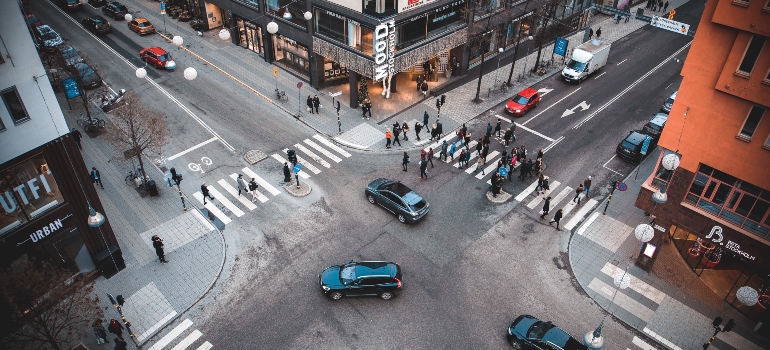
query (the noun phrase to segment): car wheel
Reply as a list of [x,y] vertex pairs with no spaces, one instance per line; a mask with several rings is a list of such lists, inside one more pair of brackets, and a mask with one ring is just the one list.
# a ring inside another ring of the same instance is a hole
[[383,292],[378,296],[383,300],[389,300],[393,298],[393,293],[391,292]]
[[339,292],[333,292],[329,295],[330,299],[337,301],[335,300],[339,300],[343,298],[343,294]]
[[368,195],[367,197],[369,202],[372,204],[376,204],[376,200],[375,199],[372,195]]
[[398,214],[398,221],[402,223],[406,223],[406,217],[402,214]]
[[523,347],[520,341],[513,339],[515,340],[511,340],[511,346],[515,349],[519,350],[523,349]]

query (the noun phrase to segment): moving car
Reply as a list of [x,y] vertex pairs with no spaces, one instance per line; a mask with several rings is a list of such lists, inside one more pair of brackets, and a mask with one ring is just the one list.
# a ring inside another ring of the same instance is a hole
[[133,31],[141,35],[155,33],[155,29],[153,25],[145,18],[139,17],[140,18],[135,18],[128,22],[128,28]]
[[81,0],[57,0],[57,4],[61,7],[66,10],[77,10],[82,9],[82,5]]
[[528,111],[536,107],[540,101],[541,97],[537,91],[531,88],[526,88],[518,93],[512,98],[507,102],[505,109],[506,112],[515,116],[522,116]]
[[664,113],[657,113],[645,124],[642,130],[642,133],[649,135],[656,141],[659,139],[668,117],[668,114]]
[[57,49],[62,58],[65,62],[67,66],[72,66],[78,63],[82,63],[83,59],[74,48],[66,44],[58,45]]
[[550,321],[544,322],[530,315],[521,315],[514,320],[509,326],[506,334],[508,341],[514,349],[543,349],[584,350],[588,350],[588,347],[561,329],[551,323]]
[[110,2],[110,3],[102,7],[102,12],[103,14],[111,17],[115,20],[123,20],[128,12],[127,7],[122,4],[118,2]]
[[154,47],[150,48],[146,48],[141,50],[139,55],[142,60],[158,68],[162,68],[168,70],[173,70],[176,68],[176,64],[173,60],[172,55],[159,47]]
[[661,106],[661,111],[665,112],[666,113],[670,113],[672,107],[676,97],[678,91],[675,91],[664,103],[662,107]]
[[107,4],[107,1],[105,0],[88,0],[88,3],[92,6],[96,8],[102,7],[103,6]]
[[106,19],[101,16],[96,16],[88,17],[82,20],[83,27],[94,33],[99,33],[99,34],[111,32],[111,24]]
[[631,131],[625,139],[619,143],[616,149],[616,154],[621,158],[626,161],[634,163],[639,163],[647,155],[643,155],[641,151],[646,138],[650,138],[650,142],[647,150],[647,154],[654,149],[656,145],[656,141],[651,136],[643,134],[637,131]]
[[50,52],[55,50],[56,46],[63,44],[63,40],[60,35],[47,25],[42,25],[35,28],[35,35],[39,42],[44,48]]
[[429,211],[429,204],[418,194],[402,183],[382,178],[370,182],[365,191],[368,201],[372,204],[379,204],[387,210],[395,214],[401,223],[413,223],[422,219]]
[[35,28],[40,26],[43,25],[41,21],[37,19],[35,15],[30,13],[25,16],[26,23],[32,28]]
[[93,68],[88,65],[84,63],[78,63],[72,66],[75,73],[78,77],[84,89],[92,89],[98,87],[102,85],[102,80],[100,76],[95,72]]
[[400,265],[392,262],[378,261],[371,261],[355,262],[351,261],[347,264],[330,266],[319,275],[319,284],[325,294],[332,300],[338,300],[346,296],[362,296],[375,295],[384,300],[392,299],[397,291],[402,287],[402,275]]

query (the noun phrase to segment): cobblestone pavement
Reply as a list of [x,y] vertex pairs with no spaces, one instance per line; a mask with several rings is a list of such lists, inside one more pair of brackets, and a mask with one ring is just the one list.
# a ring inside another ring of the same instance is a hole
[[[677,350],[699,349],[713,334],[712,320],[717,316],[721,316],[726,320],[732,318],[738,323],[733,332],[719,333],[711,348],[726,349],[770,349],[770,342],[753,333],[754,322],[738,312],[704,284],[682,259],[670,239],[665,239],[650,273],[635,266],[631,258],[638,256],[640,243],[633,234],[634,228],[640,223],[649,223],[650,219],[634,203],[643,182],[654,170],[659,152],[658,148],[640,166],[638,177],[630,175],[624,180],[628,187],[626,192],[615,191],[606,215],[602,215],[605,206],[602,202],[573,233],[569,246],[569,257],[573,272],[584,291],[608,312],[629,325],[646,334],[668,348]],[[612,277],[627,270],[631,278],[630,288],[620,289],[615,287]],[[657,229],[655,235],[668,235]]]

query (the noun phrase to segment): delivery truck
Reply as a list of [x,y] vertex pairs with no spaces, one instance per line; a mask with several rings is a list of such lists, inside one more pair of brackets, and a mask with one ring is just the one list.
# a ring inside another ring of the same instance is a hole
[[581,81],[586,79],[590,75],[606,65],[611,46],[609,43],[604,43],[596,38],[580,45],[574,49],[570,60],[562,72],[563,79],[567,82],[577,82],[579,85]]

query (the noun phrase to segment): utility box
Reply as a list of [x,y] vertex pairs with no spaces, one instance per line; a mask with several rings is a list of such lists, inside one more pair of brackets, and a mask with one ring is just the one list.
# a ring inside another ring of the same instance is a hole
[[110,278],[116,274],[121,270],[125,268],[125,263],[123,258],[121,249],[115,245],[109,245],[106,249],[96,254],[95,255],[96,264],[106,278]]
[[147,182],[148,190],[150,196],[158,196],[159,194],[158,189],[154,180],[150,180]]

